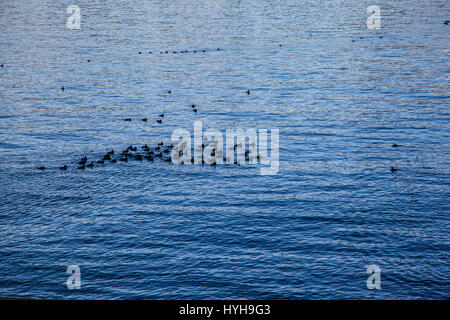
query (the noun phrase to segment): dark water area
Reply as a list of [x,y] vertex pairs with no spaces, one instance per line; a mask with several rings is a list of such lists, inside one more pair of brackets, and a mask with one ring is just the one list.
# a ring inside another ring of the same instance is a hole
[[[366,25],[368,1],[235,1],[75,1],[34,0],[25,2],[1,2],[0,13],[0,181],[0,297],[76,299],[449,299],[450,142],[449,73],[449,1],[380,1],[381,29],[369,30]],[[259,165],[179,166],[162,161],[132,161],[76,170],[77,162],[84,154],[95,159],[109,150],[170,140],[172,132],[179,127],[192,131],[194,120],[202,120],[204,128],[279,128],[280,167],[277,175],[261,175]],[[67,265],[78,265],[81,270],[81,290],[70,290],[66,287]],[[71,30],[66,27],[68,5],[81,7],[81,30]],[[381,268],[381,290],[367,290],[368,264]],[[161,125],[156,122],[160,113],[166,114]],[[198,106],[197,115],[191,109],[191,104]],[[57,168],[67,163],[66,172]]]

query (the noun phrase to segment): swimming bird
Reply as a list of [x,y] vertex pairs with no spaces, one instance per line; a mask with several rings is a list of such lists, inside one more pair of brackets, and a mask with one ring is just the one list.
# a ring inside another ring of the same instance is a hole
[[108,154],[113,155],[114,155],[114,150],[112,150],[108,152]]
[[158,116],[163,118],[164,117],[164,113],[163,113]]
[[128,162],[128,158],[127,157],[123,157],[119,159],[119,161],[126,162]]
[[63,87],[62,85],[61,90],[64,91],[64,86]]
[[394,147],[398,147],[400,146],[395,143],[390,146]]
[[141,50],[140,52],[139,50],[139,54],[142,54]]
[[87,60],[88,64],[91,60],[89,59]]
[[171,152],[170,151],[169,149],[166,149],[162,152],[167,153]]
[[109,153],[103,157],[103,161],[107,160],[111,160],[111,157]]
[[92,168],[94,166],[94,162],[92,161],[91,163],[86,165],[88,167]]
[[61,170],[67,170],[67,166],[65,165],[61,167],[58,168]]
[[142,155],[138,154],[136,155],[135,155],[134,159],[140,161],[143,159]]
[[158,143],[158,146],[163,146],[164,145],[163,141],[162,141]]
[[86,168],[84,167],[86,166],[82,165],[76,168],[79,170],[83,170]]
[[154,148],[156,149],[154,150],[158,150],[156,151],[160,150],[160,146],[158,146]]
[[395,172],[399,170],[391,166],[390,170],[391,172]]
[[193,109],[194,113],[197,113],[197,109],[193,108],[195,109]]
[[161,124],[162,122],[163,121],[159,119],[158,118],[157,123]]
[[45,170],[46,169],[45,166],[42,166],[37,169],[39,170]]
[[191,108],[192,106],[193,110],[195,108],[195,104],[192,104]]
[[247,90],[247,94],[250,95],[250,90]]
[[171,157],[164,159],[165,162],[171,162],[172,161]]
[[113,159],[112,158],[111,163],[116,163],[117,161],[117,159]]
[[147,122],[147,118],[143,118],[142,121]]
[[2,63],[1,65],[2,69],[4,66]]
[[[447,20],[443,23],[446,25],[448,25],[450,22],[450,20]],[[2,66],[3,66],[3,65],[2,64]]]
[[149,54],[152,54],[152,51],[149,51]]
[[170,90],[168,90],[167,93],[170,94],[173,92]]
[[80,160],[86,162],[87,161],[87,157],[85,156]]
[[127,118],[125,119],[123,120],[125,121],[131,121],[131,118]]
[[154,160],[152,156],[151,155],[147,155],[146,157],[145,155],[145,159],[150,160],[148,161],[153,161]]

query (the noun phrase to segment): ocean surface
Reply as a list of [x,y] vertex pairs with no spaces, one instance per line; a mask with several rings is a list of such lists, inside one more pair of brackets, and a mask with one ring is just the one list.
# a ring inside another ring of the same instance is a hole
[[[3,1],[0,8],[0,160],[0,297],[66,299],[450,299],[449,255],[450,169],[449,25],[443,23],[450,18],[449,1],[377,1],[381,9],[381,28],[370,30],[366,25],[368,1],[195,0],[185,1],[65,1],[33,0],[24,2]],[[179,127],[193,132],[194,120],[201,120],[204,128],[279,129],[280,166],[277,175],[260,175],[261,165],[177,165],[159,160],[109,163],[78,171],[80,157],[97,160],[107,151],[170,140],[172,132]],[[81,267],[81,289],[69,290],[66,285],[68,265]],[[368,265],[380,266],[381,289],[369,290],[366,283]],[[66,25],[68,5],[81,7],[81,29],[69,29]],[[161,124],[156,122],[162,112],[165,116]],[[67,171],[57,169],[67,164]]]

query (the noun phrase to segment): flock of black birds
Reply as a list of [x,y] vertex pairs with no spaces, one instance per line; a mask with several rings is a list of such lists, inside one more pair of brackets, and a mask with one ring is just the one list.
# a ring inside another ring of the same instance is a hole
[[[173,145],[171,144],[163,148],[164,144],[162,141],[156,147],[150,148],[147,144],[141,147],[143,155],[138,151],[137,147],[131,145],[124,150],[116,157],[113,156],[116,154],[114,150],[107,152],[101,160],[87,162],[87,156],[84,156],[78,163],[77,169],[82,170],[86,168],[92,168],[96,165],[105,165],[106,162],[115,163],[118,161],[123,162],[127,162],[132,159],[134,160],[141,161],[145,159],[149,161],[153,161],[156,159],[161,159],[167,162],[171,162],[172,160],[170,156],[165,158],[163,157],[172,151]],[[173,54],[182,53],[180,54],[189,53],[206,52],[207,50],[204,49],[200,50],[191,50],[171,51],[167,50],[158,52],[161,54],[167,54],[171,53]],[[156,121],[157,123],[161,124],[163,123],[164,113],[161,113]],[[194,113],[198,112],[196,105],[192,104],[191,106]],[[58,168],[63,171],[68,169],[68,165],[64,165]],[[245,153],[246,161],[249,161],[249,152],[248,149]],[[395,173],[398,169],[391,166],[390,171]],[[46,166],[40,166],[38,170],[45,170]],[[396,148],[401,146],[394,143],[392,147]],[[132,118],[125,118],[124,121],[132,121]],[[142,118],[142,122],[147,122],[148,118]],[[448,25],[450,21],[446,20],[443,24]],[[61,92],[65,90],[64,86],[61,86]],[[250,90],[246,90],[247,95],[250,95]],[[168,90],[166,93],[171,94],[172,90]],[[212,161],[211,165],[216,165],[216,163]],[[220,51],[223,49],[217,48],[216,51]],[[148,51],[149,55],[153,53],[152,51]],[[5,64],[1,64],[0,67],[3,68]],[[202,164],[206,163],[202,158]],[[236,160],[233,164],[239,164]],[[140,51],[137,53],[141,54],[144,52]],[[380,35],[379,38],[381,39],[384,37]],[[361,35],[360,39],[365,39]],[[236,150],[237,145],[233,146]],[[278,47],[282,47],[281,43]],[[201,148],[205,148],[203,144]],[[259,159],[259,155],[257,155],[257,159]],[[194,162],[193,157],[191,162]],[[91,61],[89,58],[87,62]],[[214,156],[213,152],[211,155]]]
[[[142,146],[140,150],[135,146],[131,145],[121,152],[117,153],[113,150],[108,151],[102,158],[98,160],[88,161],[87,156],[82,157],[78,162],[77,170],[83,170],[87,168],[92,168],[97,165],[104,165],[109,162],[110,163],[115,163],[118,161],[123,162],[127,162],[130,160],[136,160],[141,161],[145,159],[149,161],[153,161],[158,158],[162,159],[167,162],[171,162],[171,157],[165,158],[163,156],[171,152],[173,145],[171,144],[165,147],[164,146],[164,142],[160,141],[158,145],[153,148],[147,145]],[[69,166],[65,165],[58,168],[61,170],[67,170]],[[45,165],[38,168],[40,170],[44,170],[46,169]]]
[[[171,54],[169,53],[175,54],[179,53],[183,54],[188,53],[204,53],[212,50],[200,49],[202,50],[196,49],[198,50],[183,50],[179,51],[171,50],[160,51],[159,54]],[[218,48],[214,51],[219,51],[223,50],[220,48]],[[148,51],[148,54],[153,54],[154,52],[152,51]],[[142,54],[144,53],[143,51],[139,51],[138,54]]]
[[[166,145],[161,140],[158,144],[152,147],[147,144],[144,145],[139,148],[136,146],[131,145],[118,154],[115,150],[111,150],[104,154],[102,158],[98,160],[90,160],[89,162],[87,156],[82,157],[78,162],[77,170],[83,170],[87,168],[94,168],[94,166],[103,166],[108,163],[127,162],[132,160],[141,161],[146,160],[152,162],[158,160],[162,160],[165,162],[172,162],[171,153],[174,147],[173,143]],[[216,166],[216,161],[206,162],[202,155],[201,164],[206,165]],[[250,161],[250,152],[248,149],[245,153],[245,161]],[[58,169],[64,171],[69,167],[65,164]],[[216,157],[216,152],[214,149],[210,152],[212,157]],[[183,154],[182,148],[178,153],[178,157],[182,158]],[[37,170],[46,170],[46,166],[40,166]],[[240,145],[235,144],[234,147],[235,152]],[[190,163],[195,163],[195,159],[193,156]],[[236,159],[233,164],[240,165]],[[257,154],[256,159],[260,160],[260,156]],[[202,144],[202,149],[204,149],[206,145]],[[224,156],[223,160],[226,162],[227,160]],[[182,160],[180,164],[184,164]]]
[[[82,170],[100,165],[104,165],[108,162],[111,163],[115,163],[118,161],[123,162],[127,162],[130,160],[135,160],[140,161],[144,160],[153,161],[160,159],[166,162],[172,162],[171,156],[167,156],[173,148],[172,144],[166,146],[163,151],[164,142],[162,140],[158,145],[152,148],[146,144],[140,148],[143,149],[139,152],[136,146],[131,145],[117,155],[114,150],[107,152],[101,159],[88,162],[86,155],[78,163],[77,169]],[[164,113],[160,113],[156,121],[159,125],[163,123]],[[198,112],[196,104],[192,104],[191,107],[194,113]],[[58,169],[64,171],[68,169],[67,165],[62,166]],[[202,52],[206,52],[206,50],[193,50],[192,53]],[[245,152],[247,162],[249,158],[249,151]],[[46,170],[46,166],[40,166],[38,170]],[[125,118],[124,121],[131,122],[133,118]],[[189,53],[189,50],[183,50],[178,53]],[[142,118],[141,121],[147,122],[149,118]],[[168,90],[166,94],[172,94],[172,90]],[[170,51],[161,51],[160,54],[167,53]],[[65,90],[64,86],[61,86],[61,92]],[[213,162],[208,164],[215,166],[216,162]],[[250,89],[245,92],[250,96]],[[178,52],[173,50],[172,53],[176,54]],[[223,49],[218,48],[215,50],[220,51]],[[182,151],[178,156],[182,157]],[[202,164],[206,164],[202,158]],[[236,160],[233,164],[239,164]],[[210,155],[215,156],[214,152]],[[194,162],[194,158],[192,158],[192,163]],[[141,50],[138,54],[142,54]],[[152,54],[151,50],[148,54]],[[203,143],[201,148],[204,148]],[[236,150],[237,145],[235,147]]]
[[[164,118],[164,113],[160,114],[159,116],[161,119],[157,119],[157,123],[160,123],[161,125],[162,121],[162,118]],[[132,118],[125,118],[124,121],[131,122],[132,120]],[[141,121],[146,122],[148,121],[148,118],[142,118]],[[195,111],[196,113],[196,110]]]
[[[152,162],[158,159],[168,162],[172,162],[170,154],[174,146],[171,144],[165,146],[163,141],[161,141],[153,148],[146,144],[138,151],[138,147],[131,145],[118,154],[113,150],[108,151],[101,159],[87,162],[89,161],[86,155],[78,161],[77,170],[83,170],[87,168],[94,168],[94,166],[104,165],[107,163],[127,162],[131,160],[143,161],[144,159]],[[162,119],[166,116],[162,113],[158,115],[157,123],[162,124]],[[213,166],[217,165],[215,161],[208,163],[204,161],[203,156],[200,164],[208,164]],[[196,104],[192,104],[191,107],[194,113],[198,112]],[[245,151],[245,160],[249,162],[249,155],[250,151]],[[65,164],[58,169],[64,171],[69,167]],[[46,170],[46,166],[40,166],[37,170]],[[125,118],[124,121],[131,122],[133,118]],[[147,122],[149,118],[142,118],[140,121]],[[212,150],[211,156],[215,157],[215,150]],[[179,153],[179,157],[182,158],[182,149]],[[61,92],[65,90],[64,86],[61,86]],[[250,90],[246,90],[247,95],[250,95]],[[193,156],[190,163],[194,163],[194,158]],[[171,94],[172,90],[168,90],[167,93]],[[233,163],[239,165],[238,160]],[[255,158],[260,159],[259,154]],[[236,144],[234,150],[239,146]],[[202,144],[202,149],[206,147]],[[226,161],[226,157],[222,160]]]

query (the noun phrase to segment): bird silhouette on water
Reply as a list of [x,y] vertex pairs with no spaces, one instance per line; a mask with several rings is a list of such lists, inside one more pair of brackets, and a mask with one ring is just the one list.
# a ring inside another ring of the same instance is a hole
[[67,170],[67,165],[63,165],[65,166],[59,167],[60,170]]

